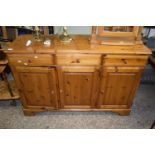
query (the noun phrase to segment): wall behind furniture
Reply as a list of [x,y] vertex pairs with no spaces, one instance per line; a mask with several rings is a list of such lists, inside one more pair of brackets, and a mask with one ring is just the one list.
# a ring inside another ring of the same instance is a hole
[[[90,35],[91,33],[92,26],[67,26],[68,30],[68,33],[71,34],[83,34]],[[54,26],[54,33],[57,34],[61,34],[62,32],[63,27],[61,26]]]

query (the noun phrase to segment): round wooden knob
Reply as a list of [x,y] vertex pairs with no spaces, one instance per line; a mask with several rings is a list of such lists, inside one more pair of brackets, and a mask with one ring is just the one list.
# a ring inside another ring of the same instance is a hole
[[104,94],[104,91],[102,89],[100,93],[103,94]]
[[80,60],[78,59],[76,59],[76,63],[80,63]]
[[121,60],[125,63],[123,64],[127,64],[127,61],[124,59]]
[[29,59],[28,62],[29,63],[33,62]]

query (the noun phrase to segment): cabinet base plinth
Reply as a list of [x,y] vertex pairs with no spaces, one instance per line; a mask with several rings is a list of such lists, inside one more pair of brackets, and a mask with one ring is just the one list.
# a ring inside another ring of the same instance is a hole
[[43,111],[43,108],[34,108],[30,109],[23,109],[24,115],[27,116],[34,116],[36,113],[49,111],[62,112],[66,112],[64,111],[69,112],[69,111],[72,112],[89,112],[87,111],[92,112],[112,112],[117,113],[121,116],[126,116],[130,115],[131,109],[56,109],[46,108],[46,110],[44,109]]
[[34,112],[30,110],[23,110],[24,115],[27,116],[35,116],[36,112]]
[[132,110],[120,110],[119,112],[118,110],[118,114],[121,116],[129,116],[131,111]]

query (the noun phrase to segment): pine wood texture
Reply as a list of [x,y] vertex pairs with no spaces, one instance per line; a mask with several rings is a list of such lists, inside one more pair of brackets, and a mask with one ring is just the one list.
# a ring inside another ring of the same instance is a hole
[[148,57],[144,55],[144,56],[127,55],[126,55],[108,55],[104,57],[104,66],[144,66],[144,64],[146,65],[148,61]]
[[[117,67],[119,68],[111,67],[105,67],[103,71],[104,76],[102,77],[101,86],[98,104],[99,104],[102,109],[102,104],[104,109],[105,108],[104,105],[111,105],[111,107],[116,108],[119,108],[117,107],[119,105],[123,105],[127,108],[129,108],[132,103],[131,104],[131,99],[133,99],[133,95],[135,94],[135,89],[134,89],[136,85],[140,81],[139,74],[141,74],[141,68],[127,67]],[[115,106],[115,105],[118,105],[116,107]]]
[[49,30],[48,26],[43,26],[44,35],[47,35],[45,36],[49,35]]
[[14,81],[10,81],[9,83],[10,83],[11,90],[13,94],[13,96],[10,95],[12,94],[10,94],[7,86],[5,82],[6,81],[0,81],[0,100],[6,100],[10,99],[8,100],[13,99],[14,100],[15,99],[19,99],[20,98],[19,93],[16,86]]
[[66,55],[62,54],[57,54],[56,57],[56,61],[58,65],[100,65],[101,59],[101,55],[95,54],[88,54],[90,55],[86,54],[64,54]]
[[0,66],[0,72],[1,74],[4,70],[6,66]]
[[147,59],[151,52],[148,48],[143,45],[118,46],[102,45],[94,45],[90,44],[89,36],[72,36],[73,40],[70,44],[61,43],[58,36],[50,36],[52,43],[51,47],[46,47],[42,44],[36,43],[29,47],[25,47],[26,40],[31,38],[33,36],[27,35],[26,36],[18,37],[9,47],[13,49],[12,51],[6,51],[9,62],[23,103],[23,110],[25,115],[34,115],[38,112],[50,110],[63,111],[111,111],[119,113],[121,115],[129,115],[134,97],[140,81],[141,75],[147,63]]
[[8,38],[7,30],[5,26],[2,26],[2,33],[4,38]]
[[2,59],[4,60],[0,60],[0,65],[5,65],[9,62],[8,61],[7,59]]
[[86,108],[93,108],[95,103],[94,96],[95,98],[96,92],[95,85],[97,84],[96,79],[97,81],[98,75],[96,69],[93,67],[67,67],[63,68],[63,67],[59,69],[59,75],[58,75],[60,83],[60,90],[61,108],[73,108],[71,109],[77,108],[81,109]]
[[57,107],[57,97],[56,82],[54,69],[45,68],[41,67],[16,67],[20,81],[20,92],[24,94],[26,100],[27,106],[49,106],[55,108]]
[[72,54],[76,53],[80,54],[80,53],[84,54],[85,53],[91,54],[89,53],[98,54],[121,54],[126,55],[131,54],[135,55],[144,54],[151,54],[150,50],[145,46],[143,45],[137,45],[119,46],[115,45],[111,46],[112,45],[106,45],[90,44],[90,36],[82,35],[71,36],[73,39],[74,40],[70,43],[69,44],[63,43],[60,41],[58,36],[50,36],[47,38],[51,39],[52,44],[50,45],[52,46],[46,46],[42,43],[34,43],[30,46],[27,47],[25,46],[27,41],[32,39],[32,35],[25,35],[17,37],[17,39],[7,46],[13,50],[5,50],[6,53],[11,54],[20,53],[18,54],[26,53],[24,54],[33,53],[41,53],[43,54],[48,53],[52,54],[63,53],[72,53]]
[[19,54],[15,54],[11,55],[9,58],[8,56],[9,62],[9,63],[14,65],[21,66],[39,66],[37,65],[42,66],[49,66],[54,64],[53,56],[48,54],[23,54],[22,56]]
[[131,45],[142,44],[141,38],[141,34],[143,27],[139,26],[112,26],[110,29],[104,26],[93,26],[92,30],[91,43],[97,44],[112,45]]

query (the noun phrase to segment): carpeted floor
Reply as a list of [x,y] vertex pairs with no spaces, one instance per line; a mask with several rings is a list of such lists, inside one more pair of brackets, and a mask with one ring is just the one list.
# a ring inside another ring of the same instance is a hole
[[40,113],[35,116],[31,117],[25,117],[23,114],[20,103],[19,103],[17,107],[10,106],[8,102],[0,101],[0,128],[6,128],[4,129],[15,128],[41,128],[45,129],[52,128],[103,128],[129,128],[133,129],[142,128],[146,129],[150,127],[152,123],[155,118],[155,85],[141,85],[139,89],[135,99],[134,102],[130,116],[120,116],[114,113],[108,112],[46,112]]

